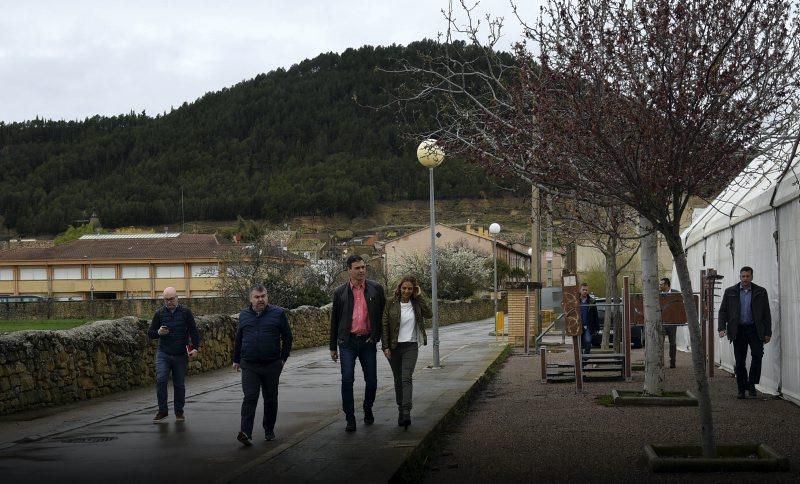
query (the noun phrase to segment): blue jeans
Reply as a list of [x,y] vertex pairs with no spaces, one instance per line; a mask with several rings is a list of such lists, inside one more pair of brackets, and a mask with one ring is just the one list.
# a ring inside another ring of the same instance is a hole
[[339,346],[339,351],[342,379],[341,390],[343,410],[347,419],[350,420],[355,418],[353,387],[355,377],[354,373],[356,358],[360,362],[365,381],[365,388],[363,409],[371,409],[375,400],[377,385],[377,365],[376,354],[377,348],[375,342],[368,342],[366,336],[362,337],[351,335],[347,344]]
[[182,414],[185,401],[185,379],[188,363],[188,354],[176,355],[170,355],[159,350],[156,353],[156,386],[159,412],[168,412],[168,392],[167,388],[170,372],[172,373],[173,386],[174,390],[174,412]]
[[583,330],[581,337],[582,339],[582,352],[585,354],[589,354],[591,350],[592,346],[592,335],[590,329],[584,325]]

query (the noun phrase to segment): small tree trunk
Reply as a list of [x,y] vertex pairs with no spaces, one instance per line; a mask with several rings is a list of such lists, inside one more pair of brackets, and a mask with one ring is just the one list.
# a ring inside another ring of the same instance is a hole
[[711,402],[707,377],[705,371],[705,351],[701,343],[701,331],[697,308],[694,301],[692,285],[685,254],[679,235],[673,238],[667,235],[667,241],[671,250],[676,268],[685,307],[690,338],[692,361],[692,368],[696,383],[696,388],[699,405],[699,412],[701,429],[701,442],[704,457],[716,457],[716,449]]
[[653,395],[662,396],[664,389],[663,345],[660,300],[659,302],[657,260],[657,235],[648,221],[642,215],[640,219],[641,249],[643,296],[643,304],[645,324],[645,377],[644,388],[645,392]]
[[[613,255],[605,254],[605,277],[606,279],[605,284],[606,304],[610,304],[614,302],[617,294],[617,285],[616,274],[617,276],[616,259]],[[608,349],[610,341],[610,333],[612,322],[612,318],[615,314],[616,306],[606,306],[605,310],[601,348],[605,350]]]

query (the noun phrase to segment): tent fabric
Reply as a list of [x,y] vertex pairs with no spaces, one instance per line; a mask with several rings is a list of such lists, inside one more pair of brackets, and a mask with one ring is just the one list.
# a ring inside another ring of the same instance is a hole
[[780,261],[788,261],[780,266],[780,313],[782,334],[780,347],[781,351],[781,391],[784,396],[800,405],[800,321],[798,321],[800,312],[800,271],[797,266],[800,261],[800,199],[793,203],[782,206],[778,213],[778,222],[780,234]]
[[[754,270],[754,282],[766,288],[769,294],[773,323],[773,336],[771,342],[765,345],[761,381],[758,388],[762,392],[780,395],[800,405],[800,272],[796,269],[800,264],[800,158],[795,158],[785,177],[779,181],[780,171],[774,168],[761,177],[740,177],[717,197],[692,223],[682,235],[693,288],[696,293],[700,288],[700,270],[713,267],[724,278],[716,292],[717,296],[714,302],[716,327],[716,315],[724,289],[738,282],[739,268],[750,265]],[[724,369],[732,372],[734,364],[733,349],[727,338],[721,339],[715,334],[715,362]],[[684,351],[691,351],[687,328],[679,328],[677,346]],[[764,160],[756,160],[751,166],[764,165]],[[673,268],[673,280],[677,280],[677,273]]]

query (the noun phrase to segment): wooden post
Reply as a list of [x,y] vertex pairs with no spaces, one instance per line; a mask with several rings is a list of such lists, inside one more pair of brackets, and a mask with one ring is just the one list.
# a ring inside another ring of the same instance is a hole
[[525,355],[529,355],[530,343],[529,339],[530,337],[530,319],[529,315],[530,301],[530,296],[526,294],[525,298],[524,311],[525,311],[524,320],[524,351]]
[[623,315],[623,337],[622,342],[624,349],[625,360],[624,367],[624,374],[626,381],[631,381],[632,377],[631,362],[631,333],[632,311],[629,276],[625,276],[623,279],[623,302],[624,306]]
[[714,345],[716,338],[716,329],[714,326],[714,294],[718,278],[716,269],[711,268],[707,270],[707,282],[709,289],[707,294],[708,298],[706,303],[707,309],[706,313],[707,327],[706,331],[708,335],[707,344],[707,373],[708,377],[713,377],[715,368],[714,353]]
[[[700,323],[701,329],[701,341],[700,348],[697,348],[697,351],[701,351],[705,355],[705,350],[707,338],[706,332],[707,330],[707,326],[706,322],[708,315],[707,307],[708,307],[709,296],[708,281],[706,277],[706,270],[701,270],[701,296],[703,300],[703,310],[698,313],[702,315]],[[708,367],[708,361],[705,359],[706,371]],[[693,347],[691,351],[696,351]]]
[[547,351],[546,347],[542,346],[539,351],[540,356],[541,374],[541,382],[546,385],[547,382],[547,370],[546,355]]
[[562,306],[564,310],[565,330],[565,334],[572,336],[574,355],[576,388],[577,392],[582,392],[582,372],[581,364],[582,362],[580,345],[581,341],[582,325],[580,320],[579,303],[579,287],[576,275],[562,275]]
[[572,337],[573,341],[574,355],[575,366],[575,370],[576,392],[580,394],[583,390],[582,369],[582,352],[581,345],[582,339],[580,335]]

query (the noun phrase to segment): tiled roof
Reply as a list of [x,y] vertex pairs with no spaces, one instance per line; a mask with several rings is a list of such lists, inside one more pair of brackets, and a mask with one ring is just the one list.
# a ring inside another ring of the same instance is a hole
[[214,235],[206,234],[183,234],[173,238],[144,238],[88,239],[80,239],[50,248],[23,248],[0,252],[0,261],[47,261],[70,260],[115,260],[138,259],[202,259],[217,258],[235,246]]

